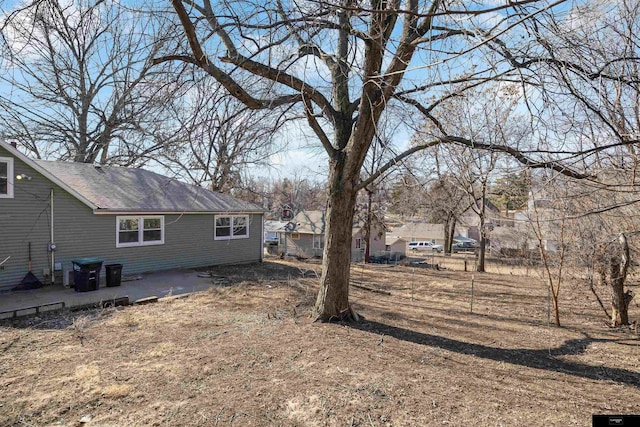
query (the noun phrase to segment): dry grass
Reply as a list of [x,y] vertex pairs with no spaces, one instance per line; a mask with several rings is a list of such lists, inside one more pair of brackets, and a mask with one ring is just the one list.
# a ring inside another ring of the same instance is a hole
[[[82,418],[87,426],[210,426],[235,425],[364,426],[457,425],[517,426],[590,425],[592,413],[640,413],[640,372],[638,335],[630,329],[608,329],[591,295],[569,285],[562,293],[562,328],[547,327],[546,290],[537,279],[511,275],[475,274],[474,314],[470,314],[470,273],[387,266],[354,266],[353,281],[366,287],[388,291],[389,295],[352,288],[352,302],[366,320],[356,325],[313,324],[307,315],[315,296],[317,279],[303,272],[317,269],[317,264],[277,262],[257,266],[220,268],[215,273],[229,278],[229,284],[195,296],[100,313],[87,313],[64,329],[0,327],[0,426],[45,425],[76,426]],[[632,307],[631,317],[640,317],[637,305]]]

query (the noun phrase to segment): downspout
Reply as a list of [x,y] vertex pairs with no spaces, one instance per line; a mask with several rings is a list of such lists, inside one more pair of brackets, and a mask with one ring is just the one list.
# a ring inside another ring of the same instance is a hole
[[54,190],[52,187],[50,190],[50,241],[49,248],[51,260],[50,276],[50,280],[51,284],[54,284],[55,270],[55,252],[54,241],[55,243],[54,236]]
[[260,256],[260,260],[261,264],[263,262],[265,246],[264,224],[264,212],[261,216],[261,241]]

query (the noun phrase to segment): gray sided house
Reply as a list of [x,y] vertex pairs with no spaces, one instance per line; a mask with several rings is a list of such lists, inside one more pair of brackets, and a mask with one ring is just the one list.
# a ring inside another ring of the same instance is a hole
[[80,258],[100,258],[106,264],[123,264],[123,274],[136,274],[149,271],[262,261],[263,210],[255,205],[141,169],[96,166],[88,164],[32,160],[0,140],[0,264],[0,289],[12,288],[18,285],[29,269],[28,247],[31,243],[32,271],[44,283],[50,283],[52,270],[66,283],[72,268],[72,260]]
[[[289,255],[297,255],[305,258],[322,256],[324,247],[325,215],[324,211],[302,211],[296,215],[290,224],[293,224],[285,231],[280,233],[280,250]],[[357,223],[353,225],[351,240],[351,260],[357,262],[363,259],[365,247],[364,231],[363,224]],[[373,254],[377,252],[385,250],[385,237],[383,225],[373,221],[371,228],[370,236],[371,244],[370,253]]]

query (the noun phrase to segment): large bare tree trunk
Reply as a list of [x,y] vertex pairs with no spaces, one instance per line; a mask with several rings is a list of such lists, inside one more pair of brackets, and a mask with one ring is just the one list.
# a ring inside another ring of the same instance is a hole
[[342,162],[331,162],[329,179],[331,184],[326,216],[325,233],[325,241],[320,289],[313,312],[313,316],[316,320],[325,322],[335,320],[357,320],[357,315],[351,309],[349,302],[349,286],[351,251],[351,243],[355,202],[357,191],[349,179],[345,179],[345,168]]

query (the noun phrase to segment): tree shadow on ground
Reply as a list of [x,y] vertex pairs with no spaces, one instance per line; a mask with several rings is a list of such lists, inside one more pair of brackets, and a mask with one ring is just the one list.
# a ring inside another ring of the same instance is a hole
[[372,333],[389,336],[404,341],[427,346],[434,347],[466,355],[538,369],[561,373],[599,381],[612,381],[640,388],[640,373],[626,369],[595,366],[559,359],[558,356],[582,354],[591,343],[598,342],[610,342],[618,340],[599,339],[588,337],[577,339],[568,340],[558,347],[549,349],[507,349],[460,341],[435,335],[428,334],[372,321],[365,320],[361,322],[350,324],[352,328]]
[[232,282],[236,282],[244,280],[282,280],[300,278],[319,278],[320,265],[309,265],[305,262],[298,265],[288,265],[276,262],[265,261],[261,263],[211,266],[202,269],[220,276],[224,276]]

